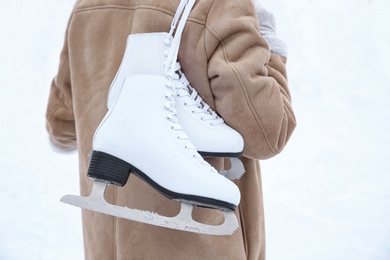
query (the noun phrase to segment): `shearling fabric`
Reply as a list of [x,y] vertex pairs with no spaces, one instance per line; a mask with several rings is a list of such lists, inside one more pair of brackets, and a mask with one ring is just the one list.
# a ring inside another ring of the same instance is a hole
[[[237,183],[243,196],[236,212],[241,228],[231,236],[224,237],[200,235],[161,228],[88,211],[82,210],[85,259],[119,259],[211,259],[254,260],[265,259],[265,238],[262,187],[259,160],[273,157],[282,151],[294,130],[296,123],[286,76],[285,58],[270,53],[266,40],[260,35],[258,21],[252,0],[198,0],[191,13],[182,37],[179,58],[184,73],[206,102],[224,118],[226,123],[241,133],[245,142],[243,161],[247,172]],[[86,176],[89,160],[88,153],[92,148],[92,140],[94,132],[107,111],[107,98],[109,87],[120,64],[125,48],[127,35],[134,33],[168,32],[179,0],[80,0],[76,3],[68,24],[58,72],[52,83],[47,110],[47,130],[55,145],[66,150],[78,148],[81,195],[90,194],[92,182]],[[162,196],[142,181],[132,175],[124,188],[109,187],[106,192],[106,200],[117,205],[153,211],[165,216],[173,216],[178,213],[179,204]],[[223,218],[222,213],[215,210],[195,208],[194,219],[208,224],[219,223]],[[210,158],[209,162],[219,170],[224,166],[224,158]]]

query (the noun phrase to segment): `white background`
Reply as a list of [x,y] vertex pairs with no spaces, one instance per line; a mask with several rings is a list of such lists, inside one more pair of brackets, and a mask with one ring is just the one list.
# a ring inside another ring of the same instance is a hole
[[[276,15],[278,35],[285,40],[289,48],[288,72],[294,107],[298,121],[298,127],[283,153],[272,159],[262,162],[262,168],[267,230],[267,255],[269,260],[295,259],[303,260],[348,259],[355,260],[390,260],[390,137],[390,69],[388,63],[390,59],[390,2],[386,0],[264,0],[263,4]],[[81,224],[79,209],[58,202],[61,196],[68,193],[78,194],[78,175],[77,154],[56,154],[50,147],[45,130],[45,112],[50,82],[56,73],[66,25],[74,0],[18,0],[10,1],[0,0],[0,178],[0,259],[83,259]]]

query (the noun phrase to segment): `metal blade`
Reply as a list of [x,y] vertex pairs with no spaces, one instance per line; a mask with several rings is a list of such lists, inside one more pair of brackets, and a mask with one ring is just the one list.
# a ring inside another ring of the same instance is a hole
[[239,227],[237,219],[233,212],[224,212],[224,216],[225,220],[223,224],[217,226],[200,223],[192,219],[192,214],[193,206],[187,204],[181,203],[181,209],[178,215],[174,217],[166,217],[153,212],[129,208],[110,204],[104,199],[104,192],[107,186],[105,183],[94,181],[94,183],[91,194],[87,197],[71,195],[66,195],[61,198],[61,202],[86,209],[122,218],[144,223],[167,228],[202,234],[217,235],[231,235]]
[[237,158],[227,158],[230,159],[231,167],[231,168],[227,170],[223,170],[219,172],[219,173],[223,175],[227,178],[231,180],[235,179],[239,179],[243,176],[245,172],[245,168],[242,162],[242,161]]

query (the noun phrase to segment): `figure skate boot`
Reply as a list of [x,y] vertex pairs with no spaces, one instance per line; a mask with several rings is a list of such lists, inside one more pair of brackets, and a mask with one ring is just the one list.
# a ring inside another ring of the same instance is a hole
[[[201,157],[182,128],[178,119],[175,104],[175,91],[173,74],[171,69],[177,58],[177,49],[170,50],[171,54],[168,58],[169,64],[165,63],[165,57],[161,46],[167,46],[166,33],[150,33],[129,36],[130,42],[137,43],[135,53],[146,56],[143,63],[138,64],[138,69],[144,66],[149,69],[148,73],[135,72],[125,78],[119,92],[95,133],[93,141],[93,152],[87,175],[95,181],[90,197],[83,197],[68,195],[63,197],[61,201],[84,208],[136,221],[164,227],[198,233],[218,235],[225,235],[233,233],[238,227],[238,223],[233,211],[240,202],[240,193],[236,185],[221,175]],[[182,207],[180,213],[174,217],[161,216],[155,213],[122,207],[110,204],[105,201],[103,196],[107,183],[121,186],[125,185],[131,172],[146,182],[168,198],[182,202]],[[224,210],[225,222],[218,226],[207,225],[193,220],[191,216],[192,205]],[[176,33],[169,48],[178,48],[182,31],[186,20],[195,0],[182,0],[181,4],[185,9]],[[151,154],[156,160],[150,163]]]

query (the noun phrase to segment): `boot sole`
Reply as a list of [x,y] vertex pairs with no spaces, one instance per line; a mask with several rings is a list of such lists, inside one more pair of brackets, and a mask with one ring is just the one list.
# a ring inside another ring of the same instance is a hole
[[210,198],[200,196],[177,193],[167,189],[159,185],[139,169],[123,160],[106,153],[97,151],[92,151],[91,161],[88,170],[87,174],[89,178],[122,187],[126,184],[131,173],[143,180],[156,190],[167,198],[188,204],[230,212],[235,210],[236,205],[222,201]]
[[242,152],[232,153],[224,153],[212,152],[208,152],[198,151],[199,154],[204,157],[224,157],[233,158],[237,158],[242,156]]

